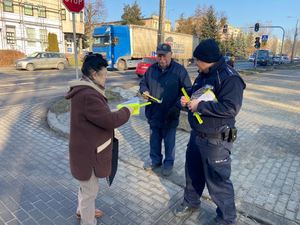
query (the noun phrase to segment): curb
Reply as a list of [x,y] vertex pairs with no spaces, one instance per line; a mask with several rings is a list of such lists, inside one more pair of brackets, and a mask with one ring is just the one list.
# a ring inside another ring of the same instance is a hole
[[60,135],[67,139],[69,138],[69,131],[68,133],[67,128],[60,124],[55,113],[51,112],[49,108],[47,115],[47,122],[49,126],[52,130],[56,132]]

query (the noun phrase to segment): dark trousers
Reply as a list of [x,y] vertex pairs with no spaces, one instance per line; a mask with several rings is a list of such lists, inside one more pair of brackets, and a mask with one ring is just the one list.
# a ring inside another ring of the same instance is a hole
[[164,141],[165,151],[165,157],[164,162],[163,162],[165,167],[172,167],[174,163],[175,157],[175,145],[176,127],[166,128],[162,128],[150,127],[150,157],[153,165],[154,164],[161,164],[162,162],[163,156],[161,151],[162,145],[162,140]]
[[230,151],[233,144],[220,139],[204,138],[197,136],[195,132],[192,131],[186,154],[185,174],[186,176],[186,186],[184,192],[184,203],[191,207],[199,207],[200,203],[200,198],[203,192],[206,183],[210,195],[212,199],[217,206],[216,214],[227,223],[235,223],[236,219],[236,211],[234,199],[234,191],[232,183],[230,179],[231,169]]

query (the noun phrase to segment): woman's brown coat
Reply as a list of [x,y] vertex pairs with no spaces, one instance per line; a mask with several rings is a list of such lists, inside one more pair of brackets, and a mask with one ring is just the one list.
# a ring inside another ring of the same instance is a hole
[[114,129],[122,125],[127,122],[130,116],[130,112],[128,108],[123,108],[117,111],[113,112],[110,109],[103,91],[93,83],[88,81],[81,80],[71,82],[71,88],[66,97],[66,99],[71,99],[70,133],[69,147],[70,165],[72,175],[79,180],[88,180],[91,176],[93,170],[95,171],[95,175],[100,178],[109,176],[111,172],[112,144]]

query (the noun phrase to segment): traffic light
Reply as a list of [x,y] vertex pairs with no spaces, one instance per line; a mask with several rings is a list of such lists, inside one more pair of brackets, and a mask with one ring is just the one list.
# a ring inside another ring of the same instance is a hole
[[254,29],[255,32],[258,32],[259,30],[259,23],[256,23]]
[[227,33],[228,29],[228,25],[226,23],[223,27],[223,33]]
[[255,43],[254,47],[258,49],[259,49],[261,44],[260,43],[260,37],[256,37],[255,39]]

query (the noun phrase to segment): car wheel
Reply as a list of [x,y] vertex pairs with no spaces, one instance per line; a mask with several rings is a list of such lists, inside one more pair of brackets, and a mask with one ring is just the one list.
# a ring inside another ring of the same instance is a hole
[[35,69],[33,64],[29,63],[31,64],[27,64],[26,69],[26,70],[30,71],[34,71],[34,69]]
[[64,63],[59,63],[57,67],[58,70],[64,70],[65,66]]
[[117,69],[120,71],[124,71],[126,68],[126,62],[123,60],[119,60],[117,64]]

